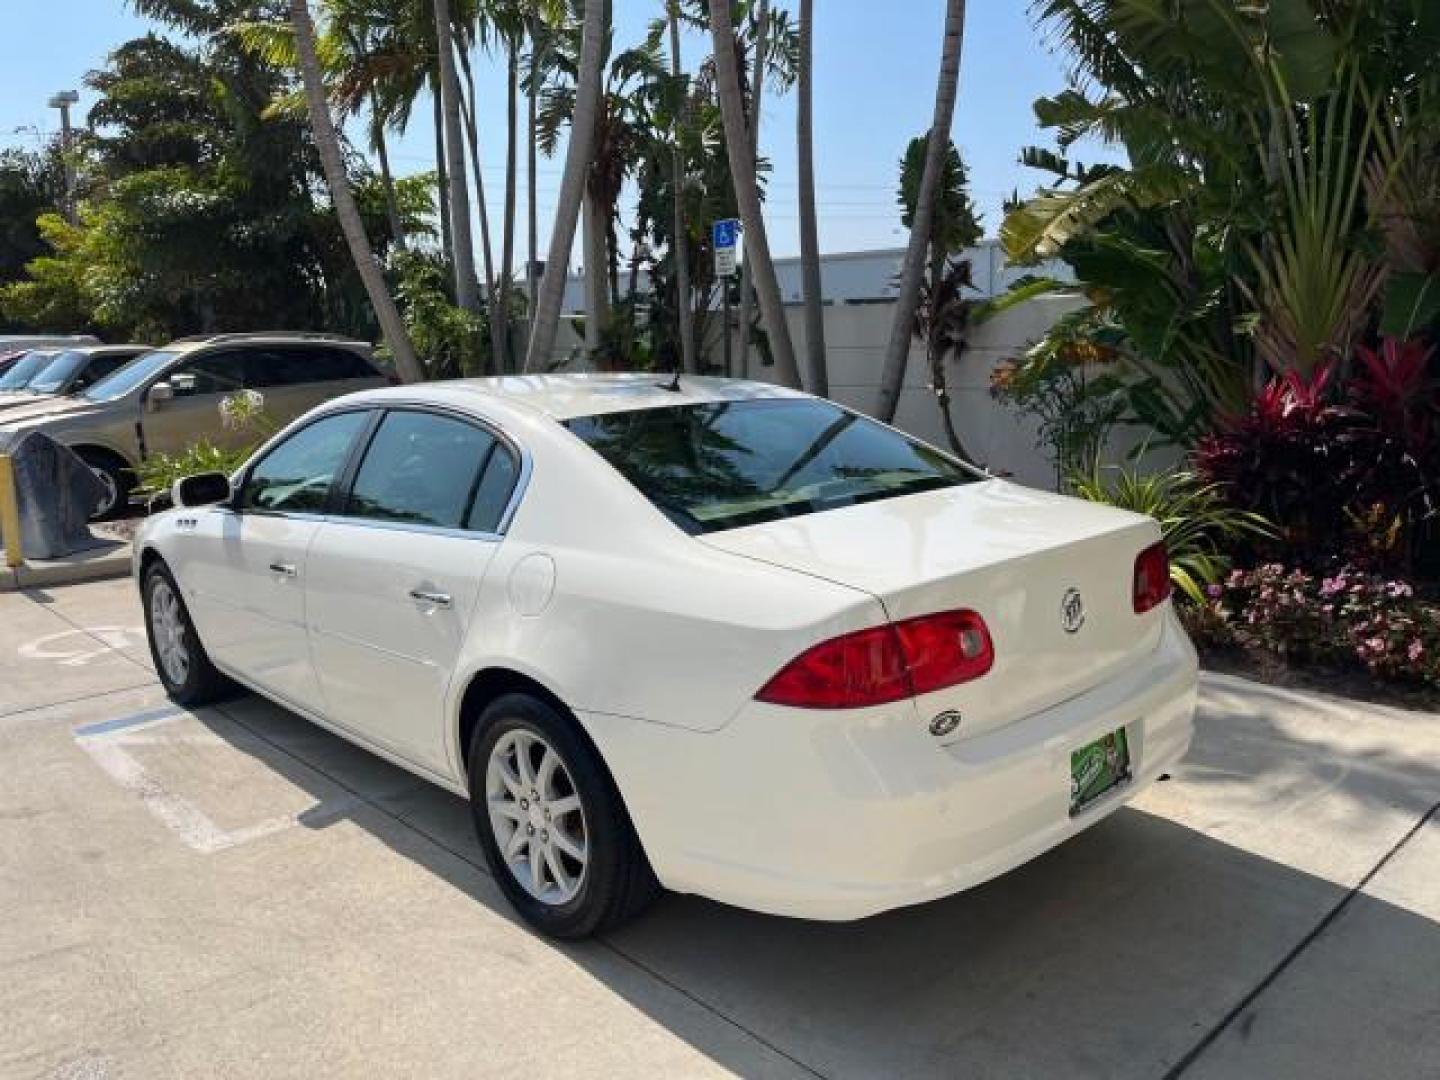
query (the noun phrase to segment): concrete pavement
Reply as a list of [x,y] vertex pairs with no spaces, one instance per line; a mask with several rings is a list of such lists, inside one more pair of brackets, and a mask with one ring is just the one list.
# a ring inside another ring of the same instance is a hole
[[639,922],[603,941],[557,947],[516,924],[483,866],[464,803],[252,696],[193,713],[171,707],[153,680],[134,592],[123,580],[0,597],[0,1077],[562,1076],[1440,1077],[1440,719],[1207,676],[1196,746],[1174,778],[1071,843],[993,883],[955,898],[853,924],[813,924],[758,916],[691,897],[666,897]]

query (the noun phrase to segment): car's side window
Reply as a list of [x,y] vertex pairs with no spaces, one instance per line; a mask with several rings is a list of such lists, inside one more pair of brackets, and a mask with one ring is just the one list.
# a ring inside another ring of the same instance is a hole
[[347,516],[383,521],[456,529],[464,528],[487,462],[498,443],[495,437],[477,425],[459,419],[421,411],[399,410],[389,413],[378,428],[357,471],[345,511]]
[[229,394],[245,388],[247,375],[245,353],[236,351],[226,351],[207,354],[194,360],[177,365],[166,377],[177,396],[216,394]]
[[76,391],[87,387],[118,370],[134,358],[130,356],[107,356],[93,358],[75,384],[72,389]]
[[491,533],[498,533],[519,474],[518,462],[512,450],[498,441],[487,462],[478,484],[465,526],[468,530]]
[[299,430],[266,454],[248,473],[241,495],[241,509],[259,511],[305,513],[323,513],[326,509],[331,490],[347,463],[355,440],[370,419],[370,411],[358,410],[324,417]]

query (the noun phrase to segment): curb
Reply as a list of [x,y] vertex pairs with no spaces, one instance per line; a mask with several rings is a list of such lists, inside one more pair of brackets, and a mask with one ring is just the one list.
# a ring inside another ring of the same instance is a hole
[[38,560],[28,561],[15,568],[0,567],[0,593],[81,583],[129,576],[132,570],[132,548],[129,542],[118,542],[54,560]]

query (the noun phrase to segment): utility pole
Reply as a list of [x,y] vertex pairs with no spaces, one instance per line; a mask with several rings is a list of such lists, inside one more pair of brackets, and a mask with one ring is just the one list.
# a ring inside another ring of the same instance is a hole
[[63,210],[66,217],[73,224],[76,220],[74,201],[74,170],[71,158],[72,140],[72,131],[70,110],[72,106],[78,103],[79,96],[77,91],[63,91],[52,96],[48,102],[48,106],[59,110],[61,115],[61,143],[64,174],[64,183]]

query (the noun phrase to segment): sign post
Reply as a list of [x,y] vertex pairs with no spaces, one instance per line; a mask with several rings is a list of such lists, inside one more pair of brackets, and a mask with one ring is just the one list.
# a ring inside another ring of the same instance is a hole
[[721,219],[712,223],[712,243],[715,254],[715,272],[722,291],[722,302],[724,357],[724,373],[728,378],[732,375],[732,349],[730,319],[730,278],[734,276],[737,266],[737,251],[741,222],[735,219]]

